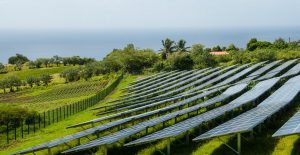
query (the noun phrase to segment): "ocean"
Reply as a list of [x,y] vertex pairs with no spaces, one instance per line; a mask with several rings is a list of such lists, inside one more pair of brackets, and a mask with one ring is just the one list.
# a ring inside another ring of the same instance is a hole
[[150,48],[158,51],[161,47],[161,40],[167,38],[177,41],[180,39],[186,39],[188,47],[196,43],[201,43],[207,47],[211,47],[217,45],[226,46],[232,43],[241,48],[245,48],[246,44],[251,38],[255,37],[259,40],[273,41],[277,38],[281,37],[287,40],[290,38],[291,41],[298,40],[300,39],[300,28],[249,28],[245,29],[195,29],[191,30],[187,29],[159,30],[102,30],[88,31],[84,30],[70,31],[19,31],[6,31],[0,30],[0,62],[7,63],[7,59],[11,56],[19,53],[24,55],[31,59],[35,59],[41,57],[52,57],[53,55],[66,56],[71,56],[78,55],[84,57],[92,57],[100,60],[111,51],[115,48],[123,48],[129,43],[133,43],[138,48]]

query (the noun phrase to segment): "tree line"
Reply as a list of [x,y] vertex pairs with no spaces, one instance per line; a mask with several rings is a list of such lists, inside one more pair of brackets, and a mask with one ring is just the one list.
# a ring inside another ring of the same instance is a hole
[[38,77],[32,76],[27,76],[25,80],[21,80],[19,77],[14,75],[10,76],[0,79],[0,87],[3,91],[5,94],[7,91],[8,88],[9,90],[9,92],[14,92],[20,90],[19,88],[22,86],[29,86],[31,89],[34,85],[38,86],[42,85],[49,86],[47,85],[51,82],[52,76],[48,74],[42,74],[42,75]]
[[[31,69],[45,67],[50,67],[63,65],[64,66],[71,65],[75,66],[76,65],[84,65],[88,63],[94,62],[97,61],[93,58],[83,58],[79,56],[65,57],[61,57],[57,55],[56,55],[51,58],[38,58],[35,60],[30,60],[25,56],[21,54],[17,54],[14,56],[9,57],[8,62],[9,64],[14,65],[14,70],[17,71],[22,70],[22,68],[25,64],[26,65]],[[0,64],[0,72],[0,74],[3,66],[1,66],[3,64]],[[4,73],[8,72],[6,71],[7,72],[2,72]]]

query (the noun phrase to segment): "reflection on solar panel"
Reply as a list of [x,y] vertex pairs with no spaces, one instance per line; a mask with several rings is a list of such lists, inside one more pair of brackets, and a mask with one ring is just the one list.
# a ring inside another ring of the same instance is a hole
[[172,71],[168,72],[161,72],[147,77],[140,80],[134,82],[130,84],[128,84],[132,87],[142,85],[149,82],[156,80],[167,75],[175,72],[176,71]]
[[281,128],[272,135],[272,137],[287,136],[287,135],[298,134],[300,133],[300,112],[297,112],[294,116],[287,121]]
[[257,79],[260,80],[271,78],[279,74],[285,69],[287,68],[297,61],[297,59],[293,59],[295,60],[290,60],[277,67],[263,76]]
[[193,86],[197,85],[214,77],[220,74],[221,73],[222,73],[235,67],[235,65],[231,66],[230,66],[223,69],[215,72],[204,77],[200,79],[190,83],[186,85],[172,91],[170,91],[161,95],[157,96],[160,97],[166,96],[178,93]]
[[240,72],[229,78],[225,80],[220,83],[216,84],[216,87],[224,85],[232,82],[239,79],[240,78],[254,70],[266,62],[261,62],[259,63],[258,63],[249,67],[246,69]]
[[252,80],[258,77],[262,74],[274,67],[276,65],[280,63],[281,62],[283,61],[281,60],[277,60],[279,61],[275,61],[268,64],[254,72],[249,75],[244,79],[240,82],[245,82],[251,80]]
[[262,95],[276,84],[279,80],[279,78],[275,78],[273,79],[267,80],[260,82],[254,87],[253,88],[234,100],[227,104],[209,111],[199,115],[175,124],[162,130],[153,133],[142,138],[138,139],[134,141],[127,145],[129,145],[143,143],[165,138],[178,136],[179,135],[185,132],[198,126],[204,122],[206,122],[216,118],[234,109],[242,106],[253,101]]
[[64,152],[62,153],[72,152],[78,150],[86,149],[92,147],[106,144],[110,144],[120,140],[129,136],[135,134],[144,130],[148,127],[150,127],[158,124],[176,117],[199,109],[200,108],[206,107],[215,103],[223,100],[240,92],[246,88],[248,84],[241,84],[228,88],[225,92],[218,96],[214,98],[204,102],[198,105],[192,106],[192,107],[181,110],[152,119],[135,125],[106,136],[97,139],[90,142],[71,149]]
[[[139,88],[138,90],[128,93],[131,95],[137,95],[139,93],[151,90],[157,90],[157,87],[161,87],[170,83],[171,82],[176,81],[180,79],[185,78],[194,72],[194,70],[192,71],[184,71],[180,74],[176,76],[173,76],[163,81],[160,81],[156,83],[152,84],[150,86],[143,88]],[[202,70],[199,71],[202,72]]]
[[[184,100],[171,105],[167,106],[166,107],[151,111],[137,115],[129,117],[126,118],[129,118],[136,119],[148,116],[166,111],[172,109],[185,105],[193,101],[201,99],[207,96],[217,92],[223,88],[218,88],[220,89],[214,89],[203,93]],[[69,128],[76,127],[85,125],[99,122],[105,120],[109,118],[114,118],[112,117],[120,116],[124,114],[126,114],[152,107],[165,103],[166,102],[160,102],[148,105],[145,105],[145,106],[130,110],[129,111],[121,112],[121,115],[120,114],[116,114],[111,116],[104,117],[92,120],[78,124],[67,127]]]
[[287,72],[282,75],[281,77],[287,77],[295,75],[300,73],[300,64],[298,64],[296,65]]
[[248,111],[238,116],[233,119],[226,122],[205,133],[194,139],[195,140],[205,139],[220,136],[229,134],[247,132],[253,130],[253,128],[278,111],[293,100],[299,92],[300,90],[300,76],[298,76],[291,79],[287,82],[270,96],[261,103],[255,108]]
[[190,74],[194,71],[188,71],[179,75],[168,79],[168,80],[154,84],[151,87],[151,89],[146,89],[148,90],[144,91],[140,94],[136,94],[126,97],[122,98],[121,101],[122,102],[130,102],[145,98],[149,97],[155,94],[155,91],[165,87],[167,87],[175,83],[184,79],[186,75]]
[[167,73],[165,74],[161,77],[155,80],[144,84],[136,87],[131,88],[130,91],[141,89],[145,87],[151,86],[153,84],[157,84],[155,83],[161,82],[167,80],[167,79],[172,77],[175,76],[179,75],[179,74],[183,72],[170,72],[172,73]]
[[[197,90],[199,90],[209,85],[213,84],[222,80],[230,76],[238,71],[241,71],[239,70],[243,69],[249,65],[250,64],[245,64],[241,66],[240,66],[237,68],[231,70],[221,75],[206,82],[187,91],[183,92],[186,93],[188,93],[193,92]],[[226,84],[228,84],[227,82]]]

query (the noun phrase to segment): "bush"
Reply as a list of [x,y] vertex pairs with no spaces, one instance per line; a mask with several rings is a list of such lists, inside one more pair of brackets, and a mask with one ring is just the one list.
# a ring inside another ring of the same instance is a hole
[[7,73],[7,71],[5,67],[1,62],[0,64],[0,74]]
[[0,123],[1,125],[5,125],[6,123],[13,122],[17,121],[18,122],[22,120],[24,120],[32,117],[38,114],[34,111],[30,111],[26,109],[22,108],[6,108],[8,109],[3,108],[1,109],[0,110]]
[[190,58],[190,54],[186,53],[178,52],[174,52],[176,53],[173,53],[169,56],[167,60],[170,65],[172,70],[189,70],[193,68],[193,65],[194,63],[191,57]]
[[71,69],[73,68],[65,70],[59,75],[62,77],[66,79],[66,83],[71,82],[78,81],[80,78],[79,73],[79,69]]

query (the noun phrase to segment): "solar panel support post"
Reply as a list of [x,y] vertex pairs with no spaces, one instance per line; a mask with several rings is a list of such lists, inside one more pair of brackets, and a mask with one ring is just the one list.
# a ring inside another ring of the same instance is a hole
[[238,133],[237,136],[237,154],[240,154],[241,152],[241,133]]
[[80,143],[80,138],[78,138],[77,141],[77,145],[80,145],[81,141]]
[[51,150],[51,148],[48,148],[48,155],[52,155]]
[[169,137],[167,147],[167,155],[170,155],[171,153],[171,139]]

